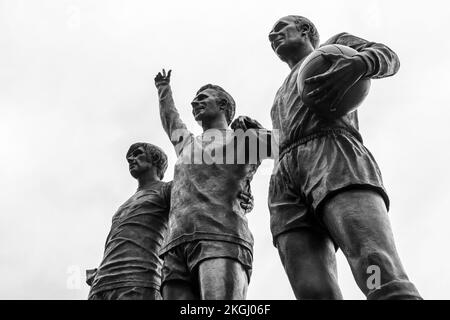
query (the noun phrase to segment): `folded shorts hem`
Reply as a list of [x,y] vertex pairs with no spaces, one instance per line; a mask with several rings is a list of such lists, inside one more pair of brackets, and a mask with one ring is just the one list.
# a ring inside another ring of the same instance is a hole
[[325,203],[335,196],[341,193],[352,190],[369,190],[377,192],[382,198],[385,204],[387,212],[389,210],[390,202],[386,190],[381,186],[376,184],[356,182],[356,183],[351,182],[322,194],[314,198],[312,205],[315,214],[320,213]]

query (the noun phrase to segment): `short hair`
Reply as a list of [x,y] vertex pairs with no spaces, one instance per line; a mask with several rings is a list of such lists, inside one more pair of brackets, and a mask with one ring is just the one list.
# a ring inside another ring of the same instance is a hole
[[139,142],[131,145],[126,155],[127,158],[133,152],[141,146],[144,150],[148,161],[156,168],[158,177],[161,179],[163,179],[165,171],[167,170],[168,164],[168,160],[167,156],[164,151],[160,148],[150,143]]
[[297,30],[298,28],[299,32],[304,25],[308,25],[310,27],[309,30],[309,36],[308,36],[311,43],[315,49],[319,46],[320,41],[320,37],[317,29],[313,23],[308,19],[302,16],[294,15],[289,15],[288,17],[292,18],[297,26]]
[[227,106],[225,110],[225,114],[228,126],[230,124],[234,117],[235,113],[235,102],[231,95],[221,87],[217,85],[210,84],[206,84],[199,89],[196,94],[197,95],[201,92],[208,89],[212,89],[218,92],[220,97],[221,98],[226,100],[227,102]]

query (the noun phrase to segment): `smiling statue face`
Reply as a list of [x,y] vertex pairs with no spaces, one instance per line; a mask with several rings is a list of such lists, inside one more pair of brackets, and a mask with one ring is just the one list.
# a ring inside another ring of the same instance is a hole
[[299,29],[295,21],[295,17],[288,16],[282,18],[276,22],[269,34],[269,39],[271,46],[274,51],[282,60],[292,52],[293,50],[304,45],[306,40]]
[[192,113],[196,121],[208,121],[219,117],[225,113],[223,109],[218,102],[220,101],[219,96],[217,91],[213,89],[205,89],[197,94],[193,101],[191,102],[192,108]]
[[135,178],[137,178],[152,167],[152,163],[148,161],[146,153],[143,147],[139,147],[137,148],[127,155],[127,160],[129,164],[129,171],[131,175]]

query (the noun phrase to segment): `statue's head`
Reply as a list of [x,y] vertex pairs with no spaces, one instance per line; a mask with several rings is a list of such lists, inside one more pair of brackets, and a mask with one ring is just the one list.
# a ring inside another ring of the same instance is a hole
[[213,120],[223,117],[229,126],[234,117],[235,111],[235,102],[231,95],[219,86],[210,84],[208,84],[203,86],[198,90],[194,99],[191,103],[192,107],[192,112],[196,121],[203,122],[203,121],[207,122]]
[[131,145],[126,155],[127,162],[129,163],[129,169],[130,173],[134,178],[138,178],[144,174],[149,170],[156,170],[156,173],[159,178],[162,179],[167,168],[168,162],[167,156],[162,149],[152,144],[139,142]]
[[320,40],[318,31],[312,22],[305,17],[293,15],[289,15],[278,20],[273,27],[269,34],[269,40],[272,48],[279,58],[284,61],[301,47],[310,46],[315,49],[319,46],[319,42]]

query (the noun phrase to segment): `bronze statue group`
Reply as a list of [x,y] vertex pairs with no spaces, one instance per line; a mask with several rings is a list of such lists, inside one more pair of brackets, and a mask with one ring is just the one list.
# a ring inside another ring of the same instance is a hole
[[[119,208],[113,217],[111,230],[107,238],[103,260],[97,269],[88,271],[89,299],[202,299],[245,299],[252,272],[253,242],[246,215],[253,207],[250,183],[261,162],[268,158],[276,160],[270,183],[268,204],[273,241],[297,299],[343,299],[337,280],[336,251],[341,249],[348,261],[357,284],[367,299],[421,299],[417,289],[409,280],[397,253],[388,216],[389,201],[376,160],[364,145],[358,129],[357,111],[332,119],[326,119],[315,113],[313,108],[304,104],[297,88],[297,79],[301,62],[319,46],[319,34],[313,23],[302,16],[286,16],[277,21],[269,34],[269,42],[276,55],[290,67],[290,72],[276,94],[271,110],[272,130],[266,130],[254,119],[242,116],[234,120],[235,103],[231,95],[220,86],[208,84],[199,89],[191,103],[193,116],[203,129],[203,135],[194,136],[183,123],[173,101],[170,83],[171,71],[158,73],[154,80],[158,91],[161,122],[175,149],[177,157],[172,182],[162,182],[167,166],[167,156],[158,146],[148,143],[133,143],[126,155],[130,173],[138,182],[137,192]],[[377,79],[394,75],[400,69],[397,55],[385,45],[366,40],[341,32],[324,43],[344,45],[359,51],[354,57],[337,54],[323,54],[332,66],[327,72],[305,80],[317,87],[306,95],[316,103],[329,102],[331,108],[338,103],[344,93],[360,79]],[[369,269],[374,266],[379,270],[379,285],[368,286]],[[272,146],[276,132],[277,144]]]

